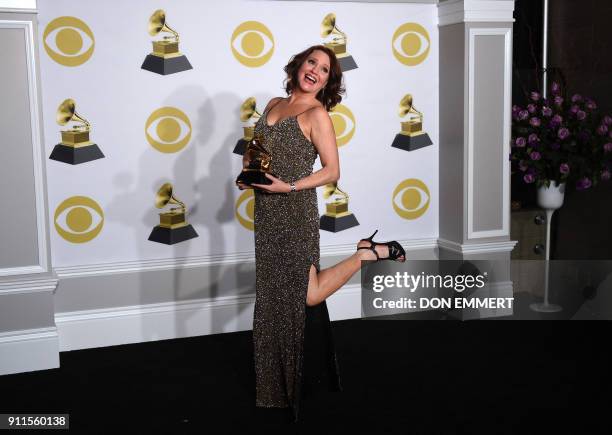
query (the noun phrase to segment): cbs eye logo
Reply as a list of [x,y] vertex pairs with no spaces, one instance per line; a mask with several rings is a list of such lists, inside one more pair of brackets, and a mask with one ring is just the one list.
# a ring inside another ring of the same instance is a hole
[[252,189],[247,189],[239,196],[236,203],[235,212],[236,217],[240,224],[247,229],[253,231],[254,229],[254,218],[255,202],[254,193]]
[[174,153],[180,151],[190,141],[192,128],[189,118],[179,109],[172,107],[163,107],[154,111],[149,117],[146,122],[145,129],[146,138],[150,145],[159,151],[165,153]]
[[54,19],[47,25],[43,34],[43,41],[44,47],[47,53],[53,60],[62,65],[71,67],[78,66],[86,62],[90,58],[93,53],[95,44],[93,33],[86,23],[75,17],[65,16]]
[[420,179],[411,178],[403,181],[393,190],[392,201],[393,207],[396,213],[402,218],[410,220],[416,219],[422,216],[428,209],[430,202],[430,193],[428,188]]
[[427,30],[417,23],[405,23],[396,30],[392,38],[392,48],[395,58],[401,63],[408,66],[414,66],[419,64],[425,60],[429,53],[430,47],[430,39]]
[[96,237],[100,232],[103,226],[104,220],[104,214],[102,209],[93,199],[83,196],[73,196],[63,201],[56,209],[54,219],[55,227],[60,236],[66,240],[73,243],[84,243],[89,241]]
[[274,37],[268,28],[262,23],[255,21],[246,21],[239,25],[232,34],[230,43],[233,55],[239,62],[248,67],[260,67],[269,61],[274,51]]
[[354,135],[356,123],[354,115],[347,107],[341,104],[337,104],[329,113],[336,135],[337,146],[340,147],[348,143]]

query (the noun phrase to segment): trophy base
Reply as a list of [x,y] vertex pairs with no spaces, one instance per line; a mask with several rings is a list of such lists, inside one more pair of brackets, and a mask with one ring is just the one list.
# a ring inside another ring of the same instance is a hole
[[339,217],[333,217],[326,215],[321,216],[320,221],[320,229],[327,231],[333,232],[337,232],[351,228],[359,225],[359,224],[355,216],[351,212],[351,214]]
[[237,143],[234,148],[233,153],[240,155],[244,155],[247,146],[249,142],[249,141],[243,138],[237,142]]
[[237,178],[236,181],[246,185],[250,185],[254,183],[257,184],[272,184],[272,181],[266,177],[264,172],[258,171],[242,171]]
[[187,70],[194,69],[184,55],[168,58],[163,58],[155,55],[149,54],[145,59],[141,67],[143,69],[162,75],[166,75],[181,72]]
[[348,55],[344,57],[338,57],[337,59],[341,68],[342,73],[343,72],[349,71],[351,70],[359,68],[351,55]]
[[159,225],[154,227],[148,239],[148,240],[165,244],[170,245],[174,244],[198,237],[198,235],[190,223],[188,225],[178,228],[172,229],[159,226]]
[[413,151],[433,144],[430,138],[427,133],[423,133],[418,135],[412,136],[401,134],[397,134],[391,146],[397,148],[407,151]]
[[57,144],[54,148],[49,158],[50,159],[74,165],[87,162],[105,157],[97,145],[95,144],[79,147],[74,147],[61,144]]

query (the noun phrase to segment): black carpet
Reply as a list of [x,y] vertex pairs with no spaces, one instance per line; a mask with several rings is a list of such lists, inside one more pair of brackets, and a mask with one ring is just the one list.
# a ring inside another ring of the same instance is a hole
[[61,368],[0,377],[0,413],[70,413],[71,431],[78,433],[260,433],[270,433],[276,428],[281,433],[322,433],[491,434],[553,433],[552,428],[572,428],[573,433],[594,433],[597,423],[608,415],[598,414],[599,404],[610,404],[610,322],[458,321],[400,321],[356,319],[332,322],[344,391],[322,394],[305,399],[301,422],[293,424],[287,410],[263,410],[254,408],[254,378],[250,331],[61,353]]

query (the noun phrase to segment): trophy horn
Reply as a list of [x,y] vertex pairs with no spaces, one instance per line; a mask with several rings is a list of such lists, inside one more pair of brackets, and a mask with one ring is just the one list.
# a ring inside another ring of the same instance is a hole
[[328,13],[324,18],[321,24],[321,37],[326,37],[332,34],[337,34],[342,36],[346,36],[336,25],[336,17],[334,13]]
[[335,194],[341,195],[342,196],[348,200],[348,194],[340,189],[336,182],[332,182],[325,185],[323,191],[323,197],[326,199]]
[[56,112],[56,120],[59,125],[66,125],[70,121],[79,122],[85,125],[84,126],[85,130],[90,131],[90,123],[76,112],[76,102],[72,99],[66,99],[61,103]]
[[413,98],[411,94],[408,94],[404,96],[400,102],[399,107],[399,116],[403,118],[403,117],[409,113],[415,113],[419,115],[423,114],[414,108],[413,103]]
[[179,41],[179,37],[178,33],[167,25],[166,20],[166,15],[164,10],[158,8],[151,16],[149,20],[148,27],[148,33],[152,36],[154,36],[161,32],[168,32],[173,34],[177,42]]
[[185,210],[185,204],[176,198],[173,194],[173,187],[171,183],[164,183],[159,189],[156,195],[156,199],[155,204],[157,208],[162,208],[168,204],[176,204],[180,206],[183,211]]
[[333,183],[329,183],[324,186],[323,192],[323,196],[326,200],[328,198],[336,191],[337,185],[334,181]]
[[243,102],[240,108],[240,118],[242,122],[245,122],[255,115],[259,117],[262,115],[256,110],[256,101],[255,97],[250,97]]

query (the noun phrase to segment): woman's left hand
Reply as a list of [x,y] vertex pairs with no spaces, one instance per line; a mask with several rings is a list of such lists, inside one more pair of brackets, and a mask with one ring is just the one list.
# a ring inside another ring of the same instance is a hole
[[253,183],[250,185],[271,193],[286,193],[290,192],[290,185],[287,183],[275,177],[268,173],[263,174],[269,179],[272,180],[272,184],[259,184]]

